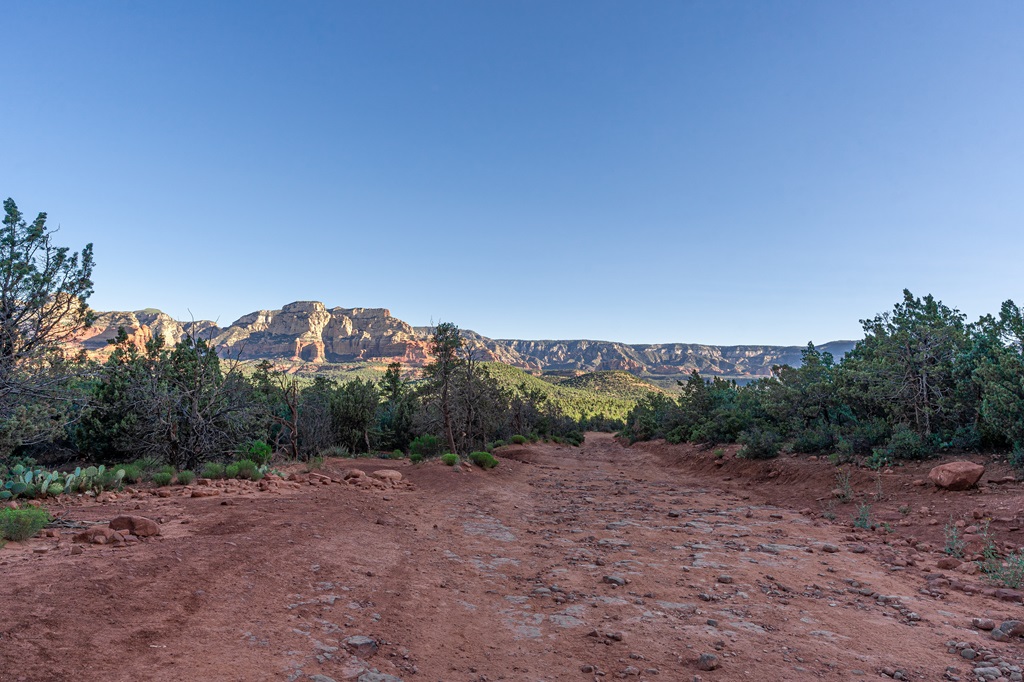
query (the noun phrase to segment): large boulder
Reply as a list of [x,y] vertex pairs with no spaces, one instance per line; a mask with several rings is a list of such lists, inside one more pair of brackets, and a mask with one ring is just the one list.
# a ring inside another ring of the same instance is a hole
[[958,461],[944,464],[934,467],[929,474],[929,478],[937,487],[952,490],[965,490],[975,486],[985,472],[985,466],[967,461]]

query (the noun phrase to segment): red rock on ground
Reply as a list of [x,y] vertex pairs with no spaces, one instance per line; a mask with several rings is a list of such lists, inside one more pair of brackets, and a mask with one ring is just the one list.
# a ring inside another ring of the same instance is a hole
[[110,521],[109,527],[114,530],[125,530],[138,537],[145,537],[156,536],[161,534],[160,526],[157,522],[145,517],[130,515],[120,515]]
[[975,486],[985,472],[985,466],[967,461],[958,461],[944,464],[934,467],[929,473],[929,478],[937,487],[952,490],[965,490]]

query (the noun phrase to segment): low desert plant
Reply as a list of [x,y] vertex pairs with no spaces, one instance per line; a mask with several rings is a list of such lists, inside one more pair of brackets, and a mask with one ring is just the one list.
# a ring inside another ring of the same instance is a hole
[[515,434],[510,438],[510,442],[518,445],[522,445],[526,443],[528,439],[524,436],[519,434]]
[[441,454],[442,443],[439,438],[430,434],[423,434],[412,441],[409,446],[410,456],[414,454],[419,455],[423,459],[435,457]]
[[498,460],[492,455],[489,453],[480,451],[478,452],[474,452],[469,455],[469,459],[471,462],[484,469],[490,469],[496,467],[498,464]]
[[237,462],[226,465],[224,472],[225,477],[230,479],[234,479],[239,477],[239,465]]
[[46,509],[39,507],[27,507],[23,509],[13,509],[7,508],[0,510],[0,537],[12,541],[22,541],[32,537],[49,523],[50,518]]
[[165,471],[161,471],[153,474],[152,479],[155,484],[162,487],[170,484],[173,478],[173,474]]
[[839,493],[837,496],[839,500],[845,502],[853,498],[853,488],[850,479],[850,474],[847,470],[841,469],[837,469],[836,474],[837,489]]
[[413,452],[414,453],[410,453],[409,458],[411,463],[418,463],[423,462],[424,458],[421,454]]
[[345,458],[350,457],[350,451],[348,447],[341,445],[333,445],[320,450],[319,455],[323,458],[331,457],[340,458]]
[[130,463],[133,466],[138,468],[142,473],[142,478],[139,480],[144,480],[152,474],[161,469],[161,462],[158,458],[150,456],[145,456],[137,459]]
[[202,466],[201,477],[209,479],[220,479],[225,477],[225,467],[222,463],[216,462],[208,462]]
[[871,505],[863,504],[858,507],[858,511],[853,520],[854,527],[861,529],[871,529],[873,524],[871,518]]
[[988,578],[998,584],[1011,589],[1019,589],[1024,583],[1024,552],[1011,553],[1001,560],[998,556],[985,559],[981,564],[981,569]]
[[237,466],[237,473],[235,477],[240,479],[259,480],[263,478],[263,474],[260,470],[260,468],[253,460],[243,459],[235,463]]
[[944,526],[944,532],[945,542],[943,550],[945,554],[955,558],[963,558],[966,544],[962,536],[961,530],[952,520]]
[[177,473],[177,483],[184,485],[189,485],[194,482],[196,476],[194,471],[188,470],[184,470]]
[[453,466],[459,463],[459,455],[452,453],[447,453],[441,456],[441,461],[445,464],[449,466]]
[[125,473],[124,476],[124,481],[128,483],[138,483],[144,481],[144,471],[142,467],[136,463],[129,463],[127,464],[119,465],[118,468],[123,469]]

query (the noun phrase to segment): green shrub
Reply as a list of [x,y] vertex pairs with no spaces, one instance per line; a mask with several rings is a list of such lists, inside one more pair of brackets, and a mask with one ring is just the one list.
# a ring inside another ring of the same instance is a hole
[[254,462],[259,466],[265,465],[269,463],[272,457],[272,449],[270,445],[261,440],[253,440],[239,446],[236,452],[240,460],[247,459]]
[[415,452],[411,452],[409,458],[411,463],[418,463],[422,462],[424,458],[421,454]]
[[793,443],[793,450],[799,453],[814,454],[831,450],[836,444],[835,432],[829,425],[820,425],[799,431],[795,436]]
[[459,463],[459,455],[451,453],[447,453],[441,456],[441,461],[445,464],[449,466],[453,466]]
[[175,473],[175,468],[171,465],[168,464],[160,466],[157,470],[157,473],[165,473],[169,474],[173,476]]
[[485,452],[474,452],[469,455],[470,461],[484,469],[490,469],[496,467],[498,464],[498,460],[489,453]]
[[517,434],[511,437],[510,441],[515,444],[520,445],[527,443],[527,439],[524,435]]
[[144,479],[144,471],[142,467],[135,463],[129,463],[127,464],[119,465],[118,468],[124,470],[124,481],[128,483],[141,483]]
[[344,458],[350,456],[350,452],[348,447],[341,445],[335,445],[322,449],[319,453],[321,457],[331,457]]
[[196,476],[194,472],[190,470],[183,470],[177,474],[177,483],[184,485],[189,485],[195,480]]
[[153,482],[158,486],[162,487],[170,484],[173,478],[173,474],[163,471],[159,471],[161,472],[154,473],[152,477]]
[[1024,445],[1019,444],[1015,444],[1009,457],[1009,462],[1014,469],[1016,470],[1018,474],[1024,473]]
[[16,541],[22,541],[32,537],[48,524],[50,519],[47,509],[34,507],[27,507],[23,509],[13,509],[5,508],[0,511],[0,537],[7,540]]
[[934,451],[935,447],[933,443],[929,443],[907,425],[898,423],[894,428],[891,436],[885,446],[874,451],[873,456],[879,460],[908,460],[923,459],[931,455]]
[[253,460],[243,459],[235,463],[237,466],[237,472],[236,477],[240,479],[259,480],[264,476],[259,469],[259,467]]
[[414,439],[409,445],[410,455],[416,454],[420,456],[421,460],[431,458],[440,455],[442,446],[440,438],[430,434],[424,434]]
[[503,440],[497,440],[487,444],[485,449],[489,452],[501,447],[507,445],[507,442]]
[[403,459],[405,455],[400,449],[395,449],[391,454],[390,458],[394,460]]
[[202,466],[201,477],[209,479],[220,479],[225,477],[225,467],[223,464],[216,462],[208,462]]
[[738,440],[744,447],[739,452],[737,456],[748,459],[770,459],[778,456],[781,438],[778,433],[770,430],[754,427],[740,433]]
[[229,479],[234,479],[239,477],[239,463],[235,462],[227,465],[224,471],[224,476]]
[[142,476],[139,480],[140,481],[144,480],[157,471],[161,469],[161,461],[155,457],[147,456],[135,460],[130,465],[138,468],[141,472]]

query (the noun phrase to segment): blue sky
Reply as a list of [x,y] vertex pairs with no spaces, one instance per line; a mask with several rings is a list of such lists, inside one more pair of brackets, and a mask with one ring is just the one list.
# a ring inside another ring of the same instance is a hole
[[0,192],[29,214],[47,210],[65,245],[96,244],[96,309],[159,308],[177,316],[231,321],[252,310],[310,298],[345,307],[385,307],[415,325],[447,319],[492,337],[609,339],[631,342],[802,343],[859,336],[859,320],[891,307],[905,289],[935,295],[974,318],[1009,298],[1024,301],[1024,2],[560,2],[5,2],[0,115]]

